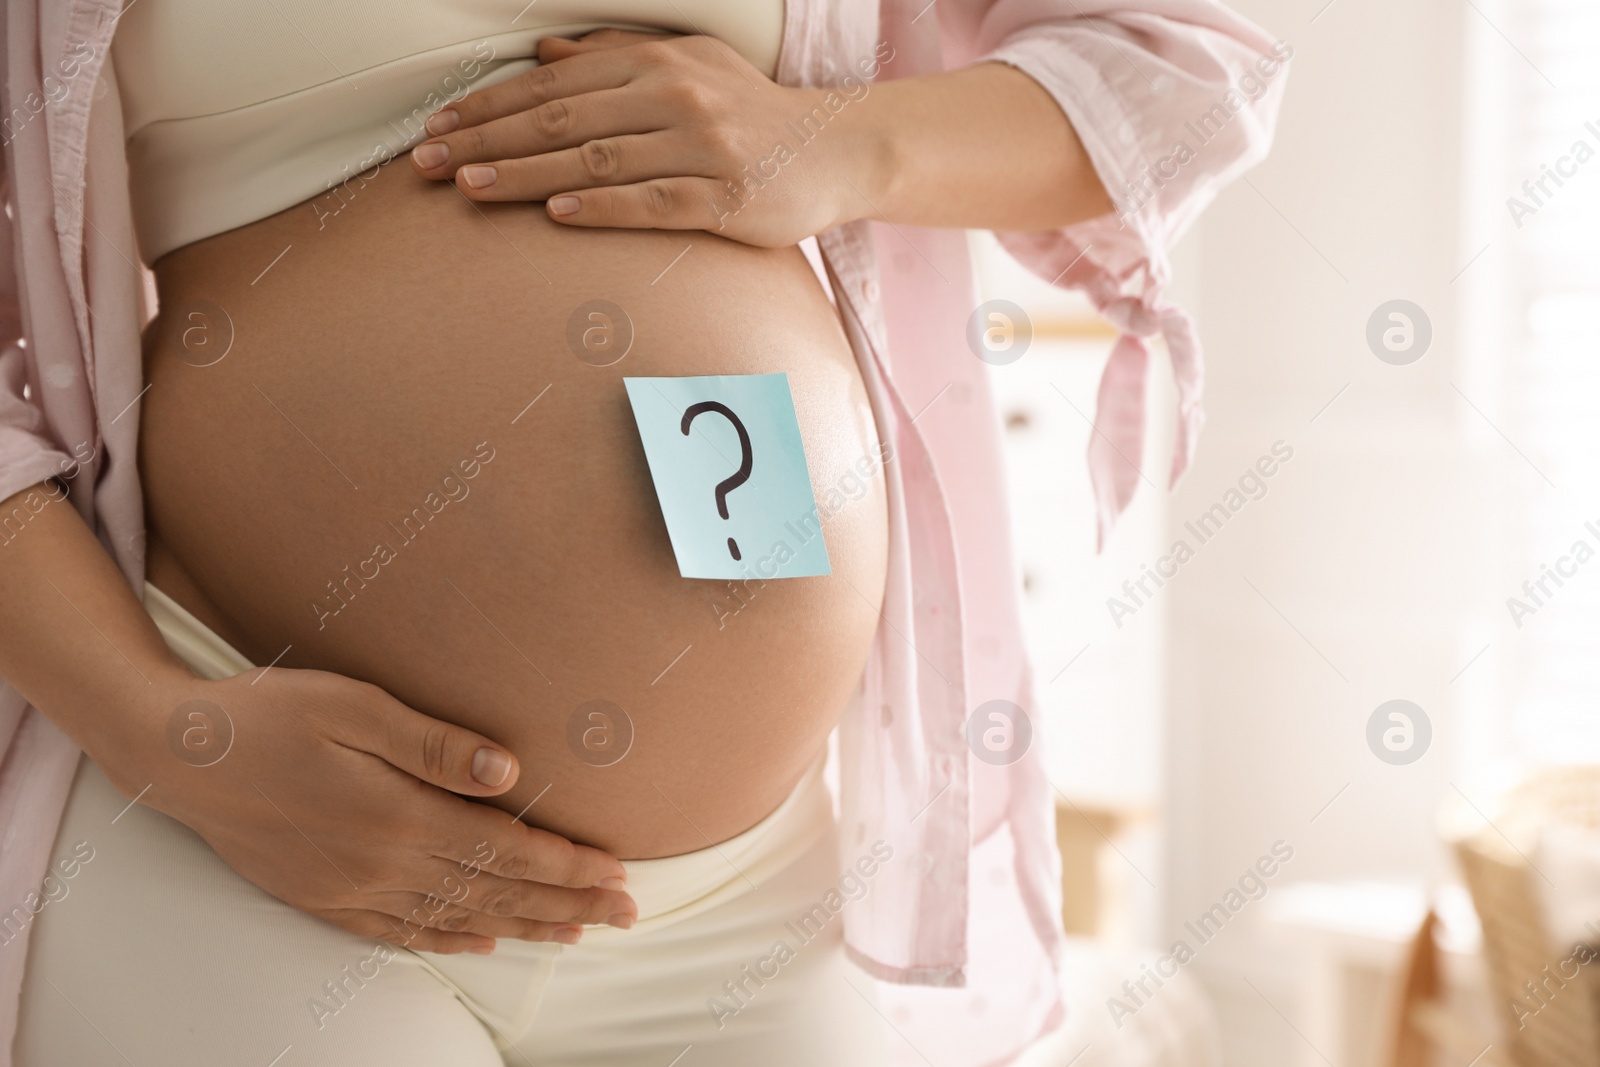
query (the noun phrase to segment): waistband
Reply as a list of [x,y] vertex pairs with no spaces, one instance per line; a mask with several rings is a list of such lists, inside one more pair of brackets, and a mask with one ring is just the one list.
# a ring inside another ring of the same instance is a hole
[[622,861],[627,874],[627,890],[639,906],[638,921],[627,932],[608,926],[589,927],[583,941],[594,944],[634,936],[667,926],[727,902],[760,885],[806,852],[832,824],[832,802],[823,778],[824,761],[820,756],[780,806],[763,820],[733,838],[697,851],[658,859]]
[[579,946],[501,939],[492,955],[414,953],[472,1013],[488,1024],[502,1052],[534,1025],[545,989],[558,973],[560,956],[610,945],[626,953],[627,943],[729,903],[760,887],[804,856],[832,825],[832,808],[819,761],[777,810],[746,832],[710,848],[667,858],[622,862],[628,873],[627,888],[640,907],[639,920],[628,931],[601,925],[587,926]]
[[169,647],[198,675],[207,680],[220,680],[250,669],[255,665],[164,592],[146,581],[143,605],[153,619]]

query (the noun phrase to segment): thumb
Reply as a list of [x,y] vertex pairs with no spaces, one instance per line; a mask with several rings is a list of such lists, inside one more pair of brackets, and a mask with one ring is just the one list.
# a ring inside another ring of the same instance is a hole
[[386,694],[381,694],[357,728],[363,736],[344,740],[352,746],[371,753],[416,778],[455,793],[470,796],[496,796],[509,790],[516,782],[520,771],[516,758],[503,747],[477,733],[431,717],[413,709]]

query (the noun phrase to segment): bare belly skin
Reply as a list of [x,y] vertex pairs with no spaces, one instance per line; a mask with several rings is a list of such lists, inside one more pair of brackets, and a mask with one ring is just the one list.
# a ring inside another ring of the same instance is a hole
[[[330,670],[377,684],[414,708],[494,737],[520,758],[520,782],[495,804],[527,821],[624,858],[659,857],[704,848],[747,829],[779,805],[817,754],[855,689],[878,621],[886,567],[886,511],[881,470],[861,481],[852,469],[878,452],[877,432],[856,364],[831,305],[798,249],[758,250],[703,233],[563,229],[532,204],[472,205],[451,186],[426,182],[398,161],[338,201],[324,198],[172,252],[156,264],[162,314],[146,331],[140,462],[147,510],[150,579],[256,663]],[[623,375],[751,374],[787,371],[817,499],[856,496],[822,523],[833,574],[744,585],[679,578],[622,383]],[[595,367],[568,347],[573,309],[599,298],[624,308],[633,324],[633,344],[619,363]]]

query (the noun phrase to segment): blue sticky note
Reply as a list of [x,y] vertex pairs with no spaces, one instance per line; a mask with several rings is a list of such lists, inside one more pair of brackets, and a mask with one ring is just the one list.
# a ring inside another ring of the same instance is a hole
[[763,579],[828,575],[831,571],[786,373],[758,375],[675,377],[625,377],[624,381],[680,573],[684,578]]

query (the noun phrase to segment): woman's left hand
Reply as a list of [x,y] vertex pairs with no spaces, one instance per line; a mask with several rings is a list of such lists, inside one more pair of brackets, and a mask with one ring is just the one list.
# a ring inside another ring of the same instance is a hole
[[427,126],[432,138],[412,149],[412,164],[424,177],[452,180],[473,201],[545,201],[548,216],[574,226],[707,230],[748,244],[779,248],[872,211],[863,194],[873,154],[852,141],[847,122],[850,104],[868,92],[866,81],[856,81],[854,89],[812,90],[778,86],[720,40],[699,36],[668,36],[601,29],[577,41],[549,38],[539,44],[539,68],[474,93],[434,114]]

